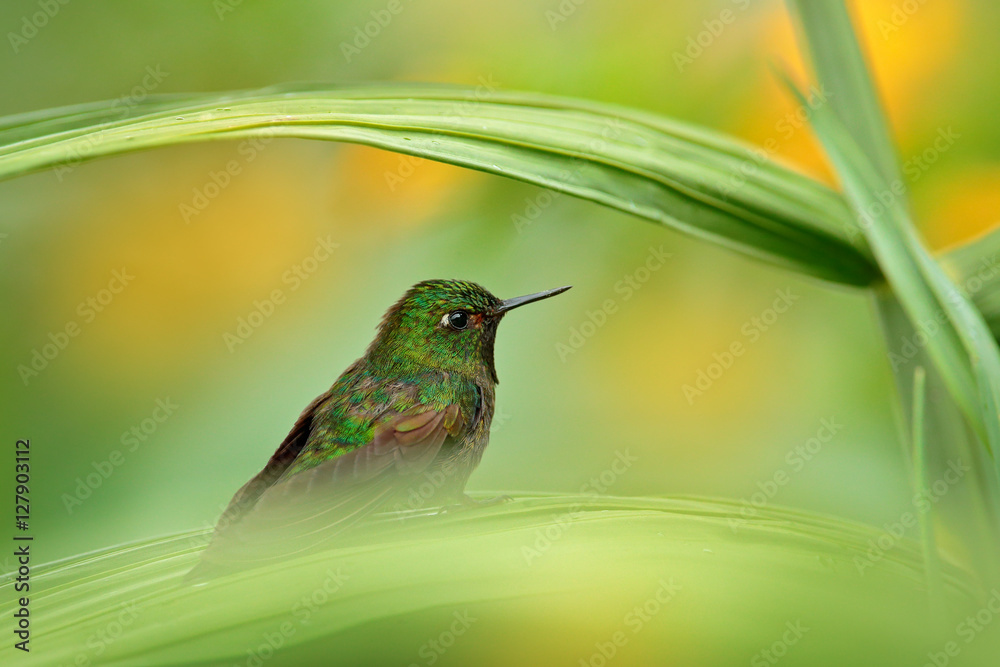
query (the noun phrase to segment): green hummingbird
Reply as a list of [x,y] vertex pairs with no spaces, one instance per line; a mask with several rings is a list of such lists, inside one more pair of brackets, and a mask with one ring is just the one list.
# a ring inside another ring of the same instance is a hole
[[478,284],[457,280],[428,280],[414,285],[386,313],[370,346],[332,385],[306,408],[263,469],[237,492],[220,518],[206,554],[211,554],[227,541],[230,556],[239,551],[247,532],[296,531],[310,536],[310,545],[329,538],[380,508],[390,508],[418,492],[421,504],[474,503],[464,492],[467,480],[480,461],[488,442],[498,380],[494,362],[494,345],[499,322],[512,309],[566,292],[570,285],[502,301]]

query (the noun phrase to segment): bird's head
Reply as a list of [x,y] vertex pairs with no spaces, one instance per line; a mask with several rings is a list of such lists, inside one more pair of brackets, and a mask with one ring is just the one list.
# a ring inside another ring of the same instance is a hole
[[428,280],[414,285],[385,314],[376,338],[368,350],[368,358],[384,363],[405,366],[413,365],[460,373],[498,383],[494,363],[494,343],[499,322],[507,312],[520,306],[568,291],[568,286],[502,301],[477,283],[457,280]]

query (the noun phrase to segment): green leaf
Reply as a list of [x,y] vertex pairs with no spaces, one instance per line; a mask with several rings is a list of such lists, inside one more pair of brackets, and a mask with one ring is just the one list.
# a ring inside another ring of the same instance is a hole
[[[958,408],[924,345],[926,333],[916,329],[900,302],[887,286],[875,289],[875,307],[889,351],[889,358],[900,398],[902,441],[907,444],[917,431],[915,424],[922,421],[923,443],[922,461],[917,458],[914,446],[904,451],[913,476],[923,467],[923,483],[912,486],[915,496],[922,494],[925,487],[945,478],[954,464],[971,469],[971,473],[962,477],[960,485],[948,488],[947,502],[934,504],[928,511],[938,519],[943,529],[935,532],[939,536],[946,535],[959,545],[969,563],[979,573],[995,571],[1000,544],[1000,481],[994,473],[992,458],[969,427],[968,421]],[[925,369],[925,388],[921,393],[914,382],[916,367]],[[917,414],[919,408],[914,400],[917,395],[924,395],[922,420]],[[920,515],[920,520],[932,521],[932,517]]]
[[955,399],[982,442],[987,443],[985,422],[979,407],[980,400],[973,368],[973,356],[988,355],[994,358],[1000,372],[1000,354],[991,336],[987,336],[991,345],[984,345],[976,331],[976,318],[984,331],[989,331],[980,315],[962,296],[920,244],[906,210],[898,199],[885,206],[879,198],[880,194],[892,191],[890,186],[875,170],[861,149],[829,108],[817,107],[812,119],[813,125],[843,184],[845,192],[890,286],[899,299],[915,327],[926,330],[927,349]]
[[905,208],[898,199],[886,207],[877,196],[891,187],[875,171],[857,145],[832,113],[820,108],[813,118],[815,128],[843,182],[846,193],[883,271],[915,326],[927,331],[927,348],[955,398],[983,443],[988,443],[986,421],[997,421],[997,414],[984,413],[981,408],[980,389],[996,392],[998,388],[993,380],[982,388],[972,365],[982,364],[990,378],[1000,378],[1000,352],[982,316],[967,300],[923,247]]
[[[745,664],[792,627],[803,629],[793,647],[799,664],[918,664],[925,644],[948,636],[927,624],[920,545],[904,537],[876,554],[871,546],[886,535],[881,531],[808,513],[706,500],[551,496],[519,498],[507,505],[447,515],[387,515],[357,535],[345,534],[335,549],[295,557],[270,567],[228,575],[197,586],[183,585],[182,577],[195,563],[206,535],[200,530],[91,554],[33,570],[32,622],[38,633],[30,656],[18,655],[9,640],[0,647],[2,664],[71,665],[80,656],[103,665],[252,664],[254,656],[265,664],[425,664],[430,651],[446,665],[515,664],[547,664],[576,655],[585,660],[617,632],[628,638],[618,662],[649,665],[648,656],[675,656],[678,664]],[[942,587],[949,608],[956,611],[970,600],[971,583],[962,572],[943,562]],[[2,587],[6,601],[13,583]],[[432,648],[435,640],[448,651]]]
[[[840,178],[848,200],[893,293],[876,287],[878,309],[886,332],[889,355],[903,407],[913,420],[912,437],[932,449],[940,462],[954,455],[973,468],[972,492],[964,509],[976,519],[949,522],[963,537],[963,544],[979,571],[992,578],[998,575],[996,562],[1000,549],[1000,477],[995,466],[1000,459],[1000,415],[996,412],[1000,390],[1000,354],[994,334],[983,315],[969,300],[996,316],[1000,311],[987,301],[993,289],[974,295],[959,289],[924,248],[909,217],[906,186],[900,174],[889,129],[843,0],[789,0],[818,80],[830,102],[813,115],[812,122]],[[926,388],[936,396],[942,384],[954,402],[934,400],[925,419],[923,373],[919,374],[920,383],[908,388],[911,364],[918,367],[928,362],[934,366],[928,370]],[[950,259],[959,263],[958,274],[991,259],[992,249],[981,243]],[[913,468],[926,473],[926,461],[922,446]],[[968,429],[960,424],[952,406],[960,412]],[[918,478],[915,493],[924,489]]]
[[819,85],[828,90],[829,104],[844,125],[848,133],[863,151],[886,183],[903,183],[889,129],[844,0],[789,0],[788,4],[795,18],[804,52],[809,52]]
[[125,118],[110,103],[85,105],[0,119],[0,179],[49,168],[60,170],[96,157],[193,141],[277,136],[321,139],[364,144],[507,176],[582,197],[720,244],[742,253],[819,278],[855,285],[868,285],[879,276],[863,240],[850,241],[851,219],[840,196],[814,181],[775,164],[763,154],[713,132],[621,107],[525,93],[487,92],[456,86],[386,86],[278,88],[227,95],[151,98]]
[[[926,390],[926,373],[924,367],[918,365],[914,368],[913,389],[913,415],[911,427],[913,474],[913,488],[927,494],[932,483],[927,460],[925,420]],[[944,597],[941,582],[940,560],[937,543],[934,533],[932,519],[927,512],[918,512],[924,565],[930,606],[932,610],[942,608]]]
[[[988,548],[996,549],[1000,524],[996,522],[997,455],[1000,451],[1000,415],[995,407],[1000,403],[1000,350],[981,314],[951,281],[922,245],[902,201],[897,198],[887,205],[879,194],[889,191],[890,186],[882,179],[832,111],[820,107],[813,117],[813,124],[844,185],[845,192],[890,286],[913,327],[912,343],[926,352],[976,438],[969,450],[977,446],[984,450],[973,458],[974,469],[980,477],[988,476],[988,481],[980,483],[981,495],[977,502],[984,512],[992,515]],[[990,576],[997,574],[995,550],[988,559]],[[948,442],[940,440],[933,446],[944,449]],[[890,339],[890,360],[895,339]]]
[[952,279],[974,303],[986,320],[994,337],[1000,339],[1000,229],[996,229],[960,245],[954,247],[938,256],[939,263]]
[[[883,181],[893,186],[892,197],[906,205],[905,181],[900,173],[890,131],[845,3],[841,0],[789,0],[788,4],[795,18],[803,50],[810,54],[812,65],[827,101],[856,143],[880,174]],[[1000,280],[996,280],[998,270],[997,255],[1000,250],[1000,233],[992,233],[943,254],[939,259],[959,285],[968,286],[969,297],[983,314],[995,338],[1000,339]],[[985,273],[990,277],[984,283],[979,276]]]

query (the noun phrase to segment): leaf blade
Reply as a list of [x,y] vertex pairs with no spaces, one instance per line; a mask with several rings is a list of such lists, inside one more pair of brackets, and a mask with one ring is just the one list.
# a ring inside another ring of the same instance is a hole
[[0,123],[0,167],[0,179],[102,156],[186,142],[268,136],[285,136],[360,143],[512,177],[580,196],[712,241],[742,253],[819,278],[855,285],[867,285],[879,278],[865,244],[854,245],[846,232],[852,223],[839,196],[807,178],[771,163],[746,147],[711,132],[620,108],[533,94],[499,93],[484,97],[465,87],[404,85],[320,89],[316,88],[253,91],[232,95],[149,101],[127,118],[109,119],[110,110],[99,105],[69,108],[64,115],[42,111],[33,122],[30,114]]

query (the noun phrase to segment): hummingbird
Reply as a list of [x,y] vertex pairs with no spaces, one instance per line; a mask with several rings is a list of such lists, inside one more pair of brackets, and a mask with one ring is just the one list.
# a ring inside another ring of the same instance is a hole
[[459,280],[428,280],[412,286],[385,314],[369,347],[327,390],[306,407],[262,470],[237,491],[219,520],[206,553],[211,556],[224,542],[229,556],[239,552],[249,532],[281,529],[285,535],[294,530],[309,537],[309,544],[317,544],[341,532],[376,510],[396,507],[417,492],[421,505],[476,504],[464,491],[468,479],[479,463],[488,443],[498,381],[493,355],[498,324],[510,310],[566,292],[571,285],[502,301],[477,283]]

